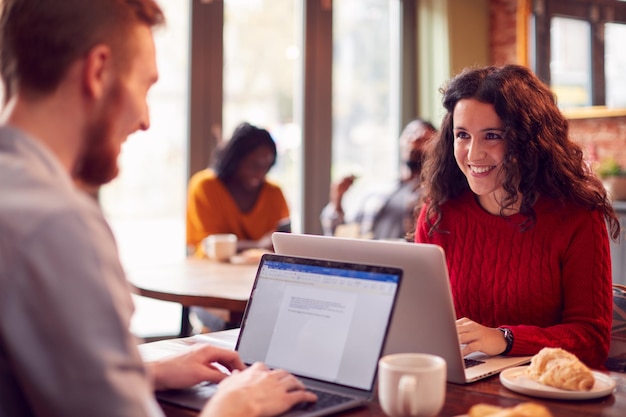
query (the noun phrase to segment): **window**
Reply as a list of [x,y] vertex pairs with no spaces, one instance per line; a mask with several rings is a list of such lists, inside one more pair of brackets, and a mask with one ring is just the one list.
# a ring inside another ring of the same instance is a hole
[[188,53],[185,45],[189,45],[188,30],[189,9],[186,2],[177,0],[159,0],[167,18],[167,25],[154,31],[160,80],[150,90],[148,100],[150,115],[150,129],[132,134],[124,145],[119,159],[120,175],[110,183],[101,188],[99,196],[104,213],[116,236],[122,259],[134,262],[151,262],[155,260],[183,259],[185,255],[185,233],[184,214],[186,198],[186,179],[185,172],[187,157],[186,141],[187,133],[187,113]]
[[591,106],[591,65],[590,24],[582,20],[559,17],[553,17],[551,23],[551,59],[550,72],[552,88],[559,98],[559,103],[562,108],[570,107]]
[[626,83],[624,72],[626,61],[621,51],[626,40],[626,2],[615,0],[536,0],[533,5],[533,13],[535,28],[535,71],[545,81],[550,84],[557,95],[560,107],[564,108],[592,106],[626,107],[623,93]]
[[257,1],[225,0],[224,5],[224,54],[223,77],[223,138],[227,141],[238,124],[245,121],[268,130],[276,142],[278,154],[276,163],[267,176],[280,185],[289,204],[293,231],[300,232],[301,194],[301,121],[298,109],[302,100],[302,88],[301,84],[302,60],[302,6],[300,0],[287,0]]
[[624,44],[626,41],[626,24],[612,23],[607,23],[605,26],[606,39],[605,40],[605,70],[607,87],[606,106],[613,108],[626,108],[626,55],[624,52]]
[[357,179],[347,195],[344,204],[346,214],[356,209],[366,194],[378,188],[385,188],[398,177],[398,128],[392,121],[399,120],[398,109],[394,104],[399,102],[398,91],[392,88],[399,67],[398,34],[391,29],[398,25],[393,23],[394,10],[388,0],[336,0],[333,4],[333,64],[332,115],[333,127],[332,156],[332,178],[336,181],[347,175],[355,175]]

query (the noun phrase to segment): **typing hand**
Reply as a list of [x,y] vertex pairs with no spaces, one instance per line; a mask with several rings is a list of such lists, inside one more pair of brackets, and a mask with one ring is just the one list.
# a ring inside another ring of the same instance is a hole
[[298,403],[305,402],[313,402],[318,399],[313,393],[306,391],[303,384],[291,374],[283,370],[269,370],[264,364],[256,363],[244,371],[234,371],[231,376],[225,379],[219,384],[217,392],[211,399],[201,414],[201,417],[210,417],[217,416],[224,417],[245,416],[258,417],[273,416],[283,413]]
[[465,356],[471,353],[478,351],[482,352],[488,355],[497,355],[503,352],[506,348],[506,342],[501,331],[496,328],[489,328],[464,317],[456,321],[456,327],[460,342],[462,346],[462,355]]
[[243,370],[245,367],[237,352],[203,344],[198,344],[181,353],[155,362],[146,363],[153,373],[155,390],[187,388],[204,381],[219,382],[228,376],[222,369],[229,371]]

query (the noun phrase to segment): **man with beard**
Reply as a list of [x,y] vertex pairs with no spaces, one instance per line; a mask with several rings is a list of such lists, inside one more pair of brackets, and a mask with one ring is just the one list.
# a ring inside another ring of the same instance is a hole
[[[121,146],[129,134],[150,127],[146,99],[149,89],[158,79],[152,28],[163,24],[164,15],[154,0],[2,0],[0,20],[0,71],[5,93],[5,105],[1,115],[0,142],[0,416],[162,416],[152,390],[189,387],[203,381],[223,381],[202,416],[250,416],[279,414],[298,402],[316,400],[291,374],[256,364],[246,370],[237,353],[205,345],[160,361],[143,364],[129,327],[133,304],[112,234],[97,204],[74,186],[74,179],[94,188],[111,180],[118,174],[117,160]],[[212,364],[217,362],[233,372],[229,377]]]
[[325,235],[335,235],[338,226],[349,223],[357,226],[359,237],[378,239],[407,239],[415,229],[415,217],[414,213],[420,196],[420,177],[425,144],[437,131],[430,122],[419,119],[415,119],[407,124],[400,137],[401,176],[398,182],[394,184],[391,192],[368,194],[359,204],[355,214],[351,216],[344,214],[343,203],[344,194],[350,189],[356,177],[352,175],[345,177],[337,183],[331,185],[330,202],[322,211],[320,218]]

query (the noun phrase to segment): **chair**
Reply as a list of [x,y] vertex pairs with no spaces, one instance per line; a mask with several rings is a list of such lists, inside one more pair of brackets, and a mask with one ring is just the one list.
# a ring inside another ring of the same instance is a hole
[[612,371],[621,372],[626,372],[626,286],[619,284],[613,284],[613,316],[611,336],[611,341],[608,358],[605,364],[606,368]]

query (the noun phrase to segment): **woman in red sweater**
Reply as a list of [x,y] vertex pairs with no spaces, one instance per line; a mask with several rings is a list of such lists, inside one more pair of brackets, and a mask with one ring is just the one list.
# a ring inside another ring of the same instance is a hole
[[446,254],[457,317],[457,328],[464,355],[477,350],[489,354],[535,355],[542,347],[561,347],[575,354],[590,367],[602,367],[608,353],[612,315],[611,266],[607,225],[614,240],[619,234],[620,226],[604,187],[585,162],[581,148],[569,139],[567,121],[557,107],[553,93],[527,68],[515,65],[466,70],[451,80],[442,91],[445,114],[439,134],[432,143],[424,169],[425,204],[418,216],[415,241],[440,245]]

